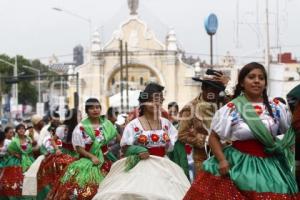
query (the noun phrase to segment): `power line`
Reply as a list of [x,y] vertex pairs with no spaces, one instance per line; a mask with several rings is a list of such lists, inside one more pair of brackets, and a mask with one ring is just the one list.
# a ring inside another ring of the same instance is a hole
[[[43,56],[43,57],[29,58],[32,60],[37,59],[41,59],[39,60],[44,59],[49,59],[54,57],[52,56]],[[72,54],[64,54],[60,55],[53,55],[56,57],[69,57],[74,55]]]

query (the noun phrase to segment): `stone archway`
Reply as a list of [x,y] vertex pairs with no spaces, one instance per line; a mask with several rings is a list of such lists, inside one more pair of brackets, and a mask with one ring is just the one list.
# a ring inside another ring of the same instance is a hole
[[[154,81],[162,85],[166,85],[165,81],[162,75],[158,69],[144,64],[133,63],[129,63],[131,64],[128,64],[128,78],[129,90],[141,90],[145,88],[146,83],[150,81]],[[120,93],[120,65],[115,65],[107,74],[104,84],[104,89],[106,92],[105,99],[102,99],[107,107],[109,106],[113,106],[114,105],[109,105],[109,97],[116,94]],[[123,74],[124,80],[125,82],[125,66],[123,69]],[[125,90],[125,86],[124,85],[124,89],[123,92]]]

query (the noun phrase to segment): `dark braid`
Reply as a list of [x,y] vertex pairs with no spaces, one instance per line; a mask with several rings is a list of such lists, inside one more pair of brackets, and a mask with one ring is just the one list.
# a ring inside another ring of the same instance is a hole
[[267,108],[270,115],[273,119],[275,119],[274,116],[273,112],[272,111],[271,105],[270,105],[266,90],[267,89],[264,89],[263,94],[263,102],[264,104]]
[[240,84],[238,84],[237,83],[236,88],[234,92],[233,99],[237,97],[241,94],[242,90],[242,88]]
[[65,124],[67,126],[68,130],[66,141],[67,143],[71,142],[72,138],[72,135],[73,131],[77,125],[78,123],[77,118],[78,114],[78,110],[74,108],[75,109],[69,110],[68,110],[67,114],[68,118],[65,120],[63,124]]
[[145,109],[145,105],[140,105],[139,108],[139,117],[144,115]]

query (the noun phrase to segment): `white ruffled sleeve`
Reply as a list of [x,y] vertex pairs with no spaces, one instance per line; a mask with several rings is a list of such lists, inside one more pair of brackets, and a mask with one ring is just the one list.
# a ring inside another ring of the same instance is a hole
[[178,136],[178,131],[170,121],[166,119],[163,120],[166,120],[166,124],[169,128],[168,129],[168,134],[170,138],[170,144],[167,149],[168,153],[169,152],[173,151],[175,144],[176,140],[177,142]]
[[65,127],[66,126],[62,125],[58,127],[57,126],[55,133],[57,137],[61,140],[63,140],[65,136]]
[[131,121],[129,124],[127,124],[123,132],[122,137],[120,142],[120,146],[133,145],[134,143],[134,121],[136,120]]
[[46,149],[49,153],[52,149],[54,149],[51,142],[51,135],[50,137],[49,135],[45,137],[42,144]]
[[72,143],[75,149],[76,149],[76,146],[81,146],[79,147],[85,148],[85,144],[84,140],[82,136],[82,133],[80,129],[80,126],[83,126],[80,124],[78,124],[73,131],[72,136]]
[[234,105],[232,103],[228,103],[228,104],[220,108],[215,114],[212,120],[211,125],[211,131],[213,131],[219,136],[221,140],[230,140],[232,137],[232,133],[231,129],[232,123],[232,118],[231,114],[234,109]]
[[283,134],[288,130],[291,125],[291,113],[286,105],[280,102],[276,105],[276,109],[275,116],[279,121],[279,130],[281,134]]

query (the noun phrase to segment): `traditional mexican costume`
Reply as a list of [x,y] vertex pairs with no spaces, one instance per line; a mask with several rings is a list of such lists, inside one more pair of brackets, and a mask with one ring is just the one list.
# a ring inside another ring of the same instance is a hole
[[97,129],[94,130],[92,124],[88,118],[82,121],[75,129],[72,136],[72,140],[73,146],[79,146],[83,148],[87,151],[96,156],[99,160],[101,164],[94,165],[91,159],[83,157],[69,165],[61,179],[57,181],[55,185],[49,194],[48,193],[47,199],[72,199],[85,200],[92,199],[95,194],[96,194],[99,184],[104,178],[109,171],[113,161],[117,160],[113,155],[108,152],[107,144],[116,136],[117,132],[112,123],[103,117],[99,117],[100,125]]
[[[124,158],[116,162],[112,167],[111,171],[100,185],[98,193],[94,198],[94,200],[103,199],[107,200],[114,199],[153,199],[151,200],[160,199],[182,199],[182,198],[190,186],[190,184],[182,169],[176,164],[167,158],[165,157],[168,151],[172,151],[177,138],[177,131],[170,121],[164,118],[160,118],[162,129],[156,130],[144,130],[141,123],[137,117],[127,125],[124,131],[120,144],[128,147],[126,153],[127,158]],[[145,160],[140,160],[138,154],[147,151],[150,153],[151,157]]]
[[[294,158],[290,148],[294,143],[295,133],[289,129],[290,125],[290,115],[285,105],[277,101],[270,102],[274,118],[271,117],[267,109],[263,103],[250,103],[243,94],[217,111],[212,121],[211,129],[219,136],[221,140],[232,140],[232,145],[225,147],[223,151],[227,161],[229,162],[230,168],[228,176],[221,176],[219,172],[219,163],[215,156],[204,162],[203,167],[204,171],[200,173],[188,192],[185,197],[184,200],[205,199],[211,200],[224,199],[254,200],[275,199],[297,199],[296,195],[298,191],[293,172],[294,168]],[[280,140],[275,136],[285,133],[284,139]]]
[[[32,142],[30,138],[26,136],[25,142],[21,145],[20,139],[17,135],[11,142],[8,146],[7,150],[10,154],[6,160],[2,165],[0,171],[0,198],[7,199],[22,199],[22,194],[23,180],[24,176],[23,173],[27,171],[31,164],[33,163],[34,159],[32,155]],[[20,155],[20,159],[11,154],[16,153]]]

